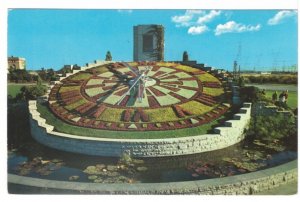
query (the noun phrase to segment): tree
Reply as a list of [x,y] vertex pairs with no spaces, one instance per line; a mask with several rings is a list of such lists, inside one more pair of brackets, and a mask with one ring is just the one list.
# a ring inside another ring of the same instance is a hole
[[23,70],[17,69],[11,69],[13,68],[9,69],[9,73],[8,77],[9,81],[18,83],[19,82],[24,82],[24,81],[28,82],[32,82],[34,79],[34,77],[25,70],[21,69]]
[[189,57],[187,51],[184,51],[183,56],[183,62],[185,62],[189,61]]
[[105,61],[112,61],[112,57],[110,51],[107,51]]
[[41,86],[42,85],[42,81],[39,75],[37,78],[37,86]]
[[43,85],[41,85],[38,81],[37,85],[31,86],[24,86],[19,90],[21,91],[16,97],[16,99],[21,100],[27,100],[36,99],[36,98],[45,94],[47,90],[47,87]]
[[39,77],[43,80],[46,81],[47,79],[47,73],[45,69],[44,68],[40,68],[42,69],[38,72]]

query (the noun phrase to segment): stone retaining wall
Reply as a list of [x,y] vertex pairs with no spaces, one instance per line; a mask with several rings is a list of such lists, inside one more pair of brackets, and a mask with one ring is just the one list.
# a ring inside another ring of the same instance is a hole
[[175,138],[155,139],[115,139],[80,136],[62,133],[54,131],[54,127],[46,123],[46,120],[40,116],[40,114],[37,110],[36,101],[29,101],[29,105],[31,132],[32,136],[40,143],[53,148],[65,151],[92,155],[120,157],[125,152],[129,153],[134,157],[148,157],[171,156],[192,154],[204,152],[221,149],[237,143],[244,139],[244,129],[248,126],[251,116],[251,103],[245,103],[238,114],[235,114],[233,120],[226,121],[224,127],[218,127],[214,129],[214,134],[195,135],[195,136]]
[[253,104],[252,110],[252,114],[256,116],[272,116],[278,114],[276,113],[280,113],[284,115],[285,116],[291,116],[292,114],[291,112],[287,110],[279,111],[277,106],[272,105],[268,105],[266,102],[262,101],[260,102],[256,102],[258,103]]
[[228,177],[203,180],[163,183],[149,183],[127,184],[111,184],[89,183],[58,181],[33,178],[8,174],[8,182],[11,184],[23,185],[33,187],[39,187],[40,189],[38,193],[67,193],[71,193],[94,194],[199,194],[206,195],[210,194],[217,195],[254,194],[262,191],[267,190],[289,183],[297,181],[297,159],[288,163],[268,169],[246,174],[239,175]]
[[[46,123],[46,120],[42,118],[37,110],[36,101],[29,101],[29,111],[31,115],[30,123],[31,125],[31,135],[40,143],[53,148],[65,151],[91,155],[108,156],[119,156],[126,152],[135,157],[146,157],[169,156],[184,155],[205,152],[224,148],[240,142],[244,137],[244,129],[248,126],[251,116],[251,103],[244,103],[243,108],[240,109],[240,113],[234,115],[233,120],[226,121],[224,127],[218,127],[214,129],[214,134],[207,134],[203,135],[191,134],[191,137],[158,139],[119,139],[97,138],[71,135],[54,131],[54,127]],[[59,81],[53,82],[48,91],[49,94],[51,88],[65,78],[80,71],[112,62],[113,61],[101,61],[97,60],[92,63],[87,63],[86,66],[67,74],[66,77],[61,77]],[[47,99],[47,95],[42,99]]]

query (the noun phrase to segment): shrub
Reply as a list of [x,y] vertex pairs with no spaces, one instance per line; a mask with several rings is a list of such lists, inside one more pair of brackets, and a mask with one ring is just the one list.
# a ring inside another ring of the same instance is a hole
[[45,94],[47,90],[47,87],[43,85],[37,85],[33,86],[24,86],[19,90],[21,91],[16,97],[19,99],[23,99],[23,98],[27,100],[34,99]]
[[255,118],[251,120],[250,127],[248,131],[248,134],[253,135],[255,138],[260,139],[267,142],[273,141],[275,139],[281,139],[292,135],[296,135],[297,133],[297,129],[295,121],[295,118],[292,116],[284,116],[283,114],[277,113],[276,115],[272,116],[258,116]]
[[266,97],[257,87],[251,86],[246,86],[248,87],[244,87],[240,88],[240,96],[243,102],[251,102],[264,101],[271,102],[271,100],[267,98]]

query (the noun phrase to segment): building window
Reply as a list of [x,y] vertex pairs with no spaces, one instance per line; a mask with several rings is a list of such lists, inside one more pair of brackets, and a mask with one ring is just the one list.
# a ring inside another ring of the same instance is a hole
[[153,51],[153,35],[143,35],[143,52],[149,52]]

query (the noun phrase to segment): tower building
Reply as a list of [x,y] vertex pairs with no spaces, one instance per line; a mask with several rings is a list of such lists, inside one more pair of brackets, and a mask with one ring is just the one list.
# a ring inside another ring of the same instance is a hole
[[153,25],[140,25],[134,26],[134,56],[133,54],[134,61],[163,61],[164,59],[164,27],[161,25],[157,25],[151,24]]

